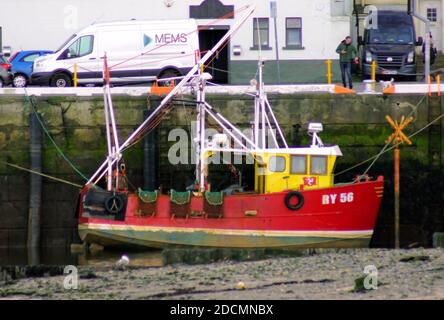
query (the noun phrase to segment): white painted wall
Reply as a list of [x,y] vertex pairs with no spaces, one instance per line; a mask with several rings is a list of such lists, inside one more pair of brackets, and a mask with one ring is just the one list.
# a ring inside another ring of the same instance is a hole
[[[12,47],[12,51],[31,49],[56,49],[72,34],[93,22],[116,20],[141,19],[181,19],[189,17],[189,5],[199,5],[203,0],[175,0],[171,7],[166,6],[164,0],[42,0],[36,1],[20,0],[2,1],[0,13],[0,24],[3,28],[3,45]],[[332,0],[278,0],[278,35],[280,55],[280,59],[318,59],[337,58],[335,51],[337,45],[350,31],[350,16],[330,16]],[[285,17],[302,17],[303,25],[303,42],[304,50],[281,50],[285,45]],[[249,50],[252,45],[253,23],[251,18],[231,40],[231,48],[235,45],[239,45],[243,48],[241,56],[231,56],[231,60],[256,60],[259,52]],[[269,0],[221,0],[225,5],[234,4],[236,9],[253,2],[257,7],[254,17],[270,17]],[[270,46],[274,49],[269,51],[262,51],[265,59],[275,59],[274,31],[272,20],[270,20]],[[233,18],[216,23],[222,25],[233,25]],[[198,24],[204,24],[209,21],[200,20]]]

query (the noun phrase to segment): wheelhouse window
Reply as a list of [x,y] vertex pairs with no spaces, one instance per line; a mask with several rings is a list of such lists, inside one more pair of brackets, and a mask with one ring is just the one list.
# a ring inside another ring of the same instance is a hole
[[436,22],[437,20],[437,8],[427,8],[427,19],[431,22]]
[[286,161],[284,157],[282,156],[271,156],[269,159],[269,168],[270,172],[284,172],[286,167]]
[[310,174],[313,175],[326,175],[327,173],[327,157],[325,156],[311,156],[310,169]]
[[69,58],[76,58],[84,56],[89,54],[93,51],[93,47],[94,37],[89,35],[90,36],[84,36],[75,41],[74,43],[69,46],[68,51],[68,52],[71,55],[67,57]]
[[252,49],[258,49],[260,45],[262,50],[263,49],[270,49],[269,46],[269,18],[253,18],[253,45]]
[[303,155],[292,155],[291,158],[290,173],[293,174],[306,174],[307,170],[307,156]]
[[301,48],[302,46],[302,18],[298,17],[289,17],[287,18],[286,19],[286,48]]

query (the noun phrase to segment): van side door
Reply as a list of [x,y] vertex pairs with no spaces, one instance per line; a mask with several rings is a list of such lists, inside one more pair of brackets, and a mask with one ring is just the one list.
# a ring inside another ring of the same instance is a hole
[[120,27],[120,25],[118,30],[116,27],[100,30],[98,42],[98,51],[101,58],[106,54],[110,71],[111,82],[120,83],[135,81],[139,80],[141,75],[140,66],[140,57],[141,53],[140,38],[140,34],[138,26],[130,26]]

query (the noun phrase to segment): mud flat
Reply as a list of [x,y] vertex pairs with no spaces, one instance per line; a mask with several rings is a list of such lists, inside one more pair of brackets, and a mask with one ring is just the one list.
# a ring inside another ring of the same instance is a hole
[[[421,249],[399,250],[373,249],[333,250],[309,251],[304,255],[295,257],[276,257],[255,261],[223,261],[205,264],[182,264],[178,263],[164,266],[148,267],[136,259],[130,259],[130,265],[122,270],[110,265],[78,266],[78,288],[68,290],[63,287],[65,276],[60,268],[49,268],[47,272],[40,270],[34,273],[18,272],[22,276],[4,277],[0,287],[0,299],[7,299],[444,299],[444,249]],[[374,265],[377,269],[377,290],[367,290],[362,287],[362,278],[368,275],[364,273],[365,266]],[[4,266],[3,271],[4,276],[7,271]]]

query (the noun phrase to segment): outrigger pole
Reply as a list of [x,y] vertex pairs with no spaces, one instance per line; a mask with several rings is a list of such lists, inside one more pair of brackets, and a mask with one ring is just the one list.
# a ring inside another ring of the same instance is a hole
[[[120,159],[122,151],[131,144],[134,139],[145,127],[167,104],[182,88],[186,83],[195,78],[195,74],[199,71],[202,65],[227,41],[252,14],[255,9],[254,5],[246,6],[247,11],[244,15],[219,41],[212,49],[208,50],[206,54],[202,57],[188,73],[172,90],[161,102],[160,104],[150,115],[120,146],[116,146],[115,148],[99,168],[91,177],[86,184],[95,184],[102,178],[106,171],[105,169],[108,165],[108,172],[110,167]],[[106,84],[104,87],[106,91]]]

